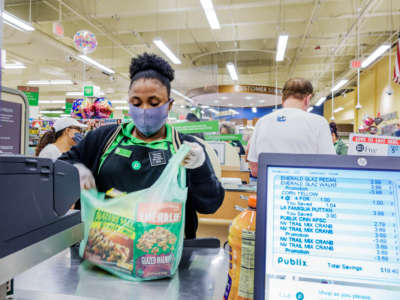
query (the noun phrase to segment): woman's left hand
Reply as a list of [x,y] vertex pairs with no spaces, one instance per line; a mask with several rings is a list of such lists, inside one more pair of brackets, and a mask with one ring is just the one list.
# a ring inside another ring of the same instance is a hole
[[186,156],[182,164],[185,168],[190,169],[195,169],[200,167],[204,164],[206,157],[203,149],[198,143],[194,142],[189,142],[185,141],[184,144],[189,146],[191,148],[189,152]]

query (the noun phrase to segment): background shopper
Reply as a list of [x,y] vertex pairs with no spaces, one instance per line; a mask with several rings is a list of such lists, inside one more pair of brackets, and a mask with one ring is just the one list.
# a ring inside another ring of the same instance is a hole
[[294,78],[287,81],[284,86],[282,92],[282,104],[283,108],[275,111],[261,118],[257,123],[251,141],[248,158],[251,171],[253,176],[257,176],[258,171],[258,167],[257,163],[259,154],[264,152],[275,153],[316,154],[335,154],[335,150],[332,143],[332,139],[328,123],[322,116],[306,112],[313,94],[313,87],[310,81],[300,78]]
[[337,155],[347,155],[348,149],[348,147],[338,135],[337,132],[337,126],[335,122],[332,122],[328,125],[330,125],[330,128],[332,137],[332,141],[334,145],[335,150]]

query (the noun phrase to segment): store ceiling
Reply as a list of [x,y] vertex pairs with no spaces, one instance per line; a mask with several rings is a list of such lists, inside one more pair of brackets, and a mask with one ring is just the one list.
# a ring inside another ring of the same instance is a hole
[[[29,80],[46,79],[73,79],[79,84],[72,86],[40,86],[40,99],[63,99],[67,91],[81,91],[83,80],[98,85],[104,90],[114,89],[106,96],[113,100],[127,99],[130,58],[145,51],[161,54],[151,41],[157,37],[161,38],[182,61],[182,65],[175,65],[176,73],[175,89],[184,93],[191,89],[212,85],[233,83],[224,65],[230,61],[236,62],[239,74],[239,84],[253,84],[274,86],[277,81],[280,88],[289,77],[297,76],[311,79],[317,92],[329,90],[333,67],[336,79],[349,70],[349,62],[354,58],[357,51],[357,24],[359,25],[361,50],[362,55],[366,56],[393,34],[392,28],[399,29],[400,0],[270,0],[266,1],[248,0],[213,0],[221,30],[211,30],[199,0],[112,0],[64,0],[34,0],[30,1],[14,0],[5,0],[5,10],[25,20],[29,20],[29,14],[36,31],[25,34],[4,24],[4,43],[9,61],[16,60],[28,65],[24,70],[6,70],[3,74],[3,85],[11,87],[24,84]],[[96,34],[98,41],[98,48],[90,57],[115,70],[115,76],[109,76],[94,68],[86,67],[74,58],[78,53],[74,48],[72,38],[76,31],[86,29]],[[274,57],[279,33],[287,33],[289,37],[288,48],[284,61],[276,65]],[[52,22],[61,20],[65,30],[64,38],[57,38],[52,31]],[[184,102],[183,98],[173,95],[180,107]]]

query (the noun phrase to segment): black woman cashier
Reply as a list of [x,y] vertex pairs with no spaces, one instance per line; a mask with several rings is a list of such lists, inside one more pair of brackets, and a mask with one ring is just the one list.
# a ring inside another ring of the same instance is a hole
[[174,71],[164,59],[155,55],[147,53],[132,59],[130,67],[129,109],[133,122],[117,125],[104,126],[90,132],[79,144],[63,155],[61,159],[71,162],[78,168],[82,188],[89,189],[96,187],[102,193],[112,188],[128,193],[148,188],[158,179],[172,155],[176,152],[182,142],[187,144],[192,148],[183,163],[187,170],[188,196],[186,206],[185,238],[195,238],[198,224],[196,211],[206,215],[214,212],[221,206],[224,196],[224,191],[214,172],[203,146],[196,142],[194,137],[176,132],[166,121],[173,101],[170,97],[171,87],[170,83],[174,78]]

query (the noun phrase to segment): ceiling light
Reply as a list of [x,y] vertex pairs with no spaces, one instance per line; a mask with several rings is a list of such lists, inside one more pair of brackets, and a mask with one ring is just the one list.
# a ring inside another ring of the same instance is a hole
[[212,0],[200,0],[202,6],[208,21],[211,28],[211,29],[216,30],[221,28],[214,8]]
[[257,108],[255,107],[253,107],[252,110],[253,113],[257,113]]
[[367,67],[379,57],[390,48],[390,45],[382,45],[376,49],[368,58],[363,61],[361,66],[362,68],[366,68]]
[[127,100],[112,100],[111,103],[114,104],[126,104],[127,102]]
[[342,107],[337,108],[335,111],[334,109],[334,113],[340,112],[341,111],[345,109]]
[[203,105],[202,108],[205,109],[210,107],[207,105]]
[[338,90],[345,85],[348,81],[347,79],[342,79],[344,80],[341,80],[333,87],[331,91],[335,92],[336,91]]
[[215,102],[216,104],[220,102],[219,100],[214,100],[214,104]]
[[226,64],[226,66],[230,75],[231,79],[235,81],[239,80],[238,79],[238,77],[235,65],[231,62],[230,62]]
[[29,23],[13,15],[6,11],[3,11],[3,22],[11,26],[16,29],[20,30],[21,31],[33,31],[35,30],[33,26]]
[[311,112],[312,111],[314,107],[312,106],[310,106],[307,110],[307,112]]
[[4,69],[24,69],[27,67],[23,64],[19,63],[16,63],[12,64],[6,64],[4,65]]
[[71,115],[69,114],[61,114],[60,117],[71,117]]
[[245,98],[246,100],[250,100],[254,98],[251,96],[246,96]]
[[39,104],[49,104],[52,102],[49,100],[39,100]]
[[188,101],[188,102],[193,103],[193,100],[190,98],[186,96],[182,93],[177,90],[173,89],[171,89],[171,92],[183,98]]
[[74,82],[70,80],[32,80],[27,82],[28,85],[70,85],[74,84]]
[[65,100],[51,100],[51,103],[56,104],[61,104],[65,103]]
[[319,106],[323,104],[327,98],[325,97],[321,97],[315,105],[319,107]]
[[115,71],[103,65],[91,58],[85,55],[79,55],[78,58],[79,59],[84,62],[97,68],[103,71],[108,74],[114,74],[115,72]]
[[230,97],[224,96],[218,97],[222,100],[226,100]]
[[82,92],[68,92],[67,91],[66,96],[82,96],[85,94]]
[[180,108],[184,109],[185,107],[185,105],[181,105]]
[[284,60],[284,58],[286,50],[288,39],[288,35],[284,34],[286,35],[280,35],[278,39],[277,49],[276,56],[276,61],[278,61],[279,62]]
[[171,51],[161,39],[154,39],[153,42],[168,58],[174,64],[180,64],[182,63],[180,59]]
[[227,104],[230,106],[233,106],[233,104],[231,103]]
[[264,103],[266,101],[264,100],[259,100],[260,103]]

